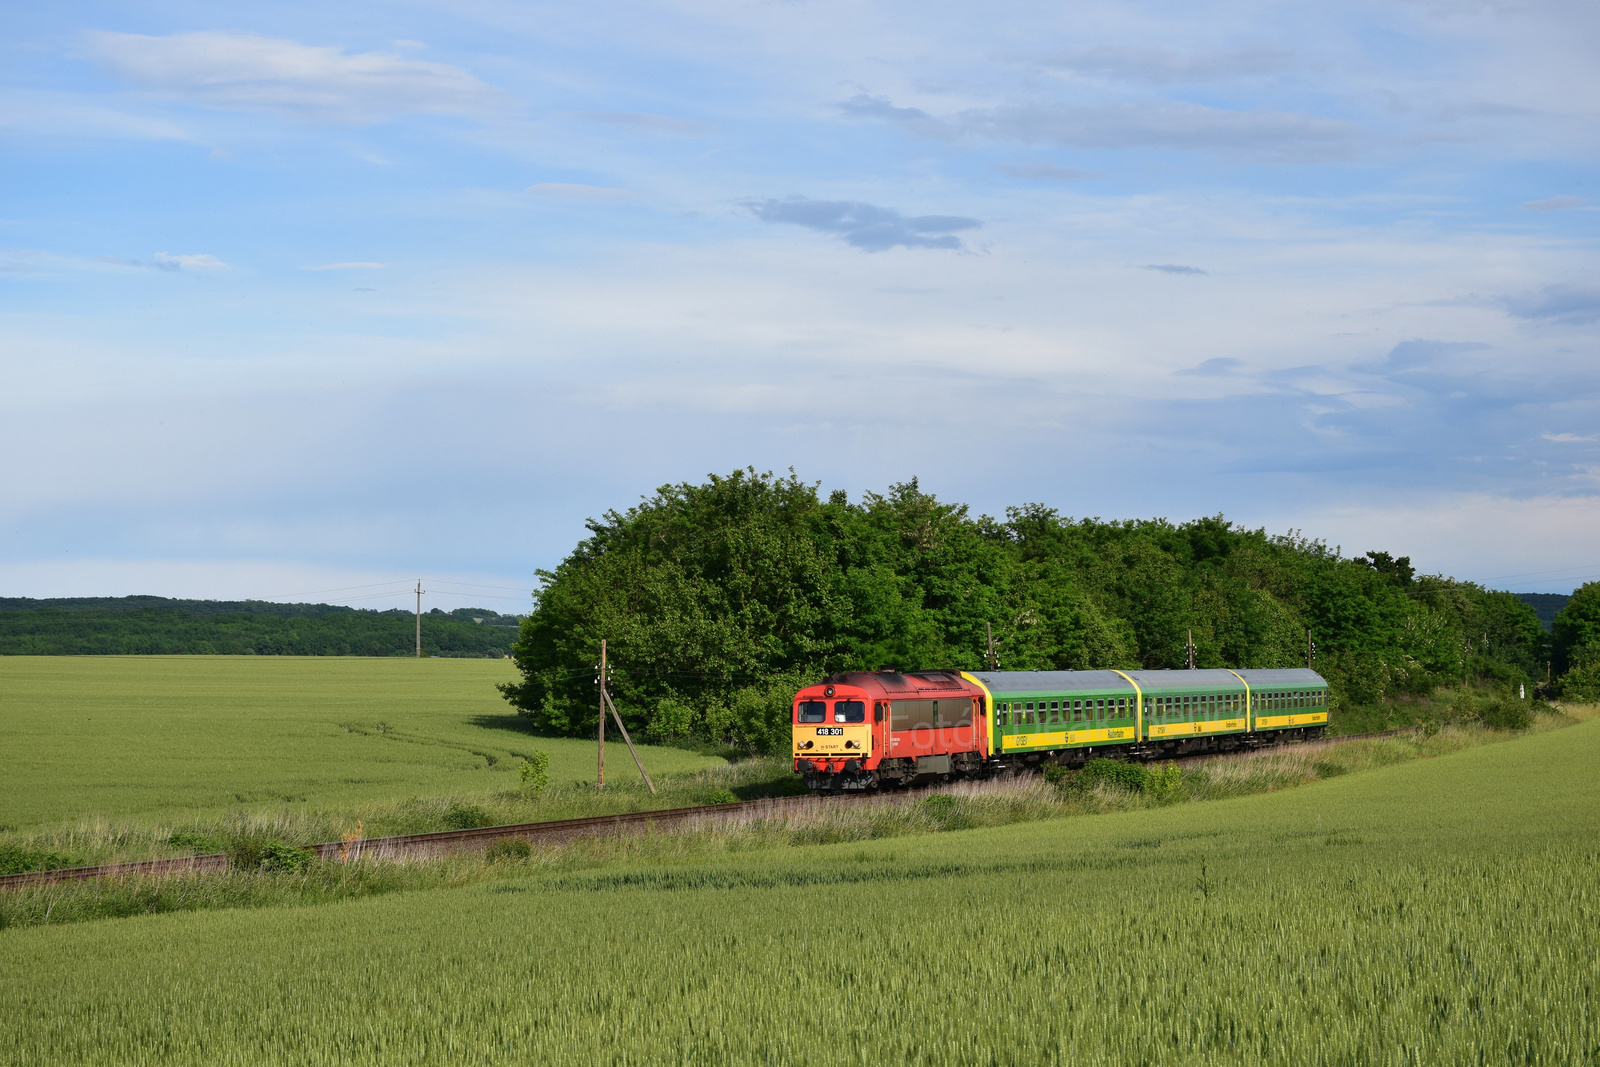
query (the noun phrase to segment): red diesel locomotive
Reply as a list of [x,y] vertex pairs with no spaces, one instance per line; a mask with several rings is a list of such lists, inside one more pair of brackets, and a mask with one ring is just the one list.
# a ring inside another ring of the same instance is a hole
[[904,674],[893,672],[854,672],[834,675],[797,693],[794,709],[796,769],[813,789],[860,790],[907,783],[922,775],[976,774],[989,756],[986,701],[983,689],[957,671],[933,671]]

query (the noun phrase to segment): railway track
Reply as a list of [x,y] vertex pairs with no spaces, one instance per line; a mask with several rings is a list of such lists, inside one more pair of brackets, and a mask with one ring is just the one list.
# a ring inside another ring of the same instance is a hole
[[[817,808],[822,805],[895,802],[905,791],[798,796],[541,822],[322,843],[305,847],[321,860],[432,858],[455,852],[480,851],[499,841],[515,839],[553,843],[580,838],[628,833],[769,818]],[[230,865],[227,852],[202,855],[30,872],[0,876],[0,890],[99,879],[227,871]],[[1393,736],[1413,732],[1409,729],[1290,742],[1294,745],[1323,745]],[[1184,759],[1205,760],[1235,758],[1251,753],[1197,754]]]

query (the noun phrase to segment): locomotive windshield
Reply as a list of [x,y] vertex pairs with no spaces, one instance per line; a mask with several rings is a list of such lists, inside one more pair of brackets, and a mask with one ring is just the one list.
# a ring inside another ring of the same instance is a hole
[[798,705],[798,722],[803,723],[821,723],[826,721],[826,704],[822,701],[800,701]]
[[836,702],[834,721],[841,723],[861,723],[865,721],[865,703],[861,701],[842,701]]

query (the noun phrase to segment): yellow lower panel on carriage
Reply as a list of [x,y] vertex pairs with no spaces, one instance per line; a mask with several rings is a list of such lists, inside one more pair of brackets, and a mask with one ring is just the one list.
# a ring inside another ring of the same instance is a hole
[[1149,737],[1191,737],[1199,734],[1242,731],[1246,729],[1244,719],[1226,719],[1194,722],[1151,724],[1148,731]]
[[1060,747],[1067,743],[1067,734],[1063,732],[1045,732],[1041,733],[1004,735],[1002,739],[1002,750],[1007,751],[1028,748],[1039,748]]
[[1259,730],[1312,725],[1327,723],[1327,711],[1318,711],[1290,715],[1268,716],[1257,716],[1255,720],[1255,728]]

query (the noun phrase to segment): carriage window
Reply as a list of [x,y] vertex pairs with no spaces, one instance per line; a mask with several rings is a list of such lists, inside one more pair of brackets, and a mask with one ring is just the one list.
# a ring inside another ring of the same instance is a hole
[[877,701],[874,705],[874,722],[882,722],[884,717],[884,704]]
[[821,701],[800,701],[798,705],[798,722],[803,723],[821,723],[826,721],[826,703]]
[[834,721],[841,723],[861,723],[865,721],[865,703],[861,701],[839,701],[835,703]]

